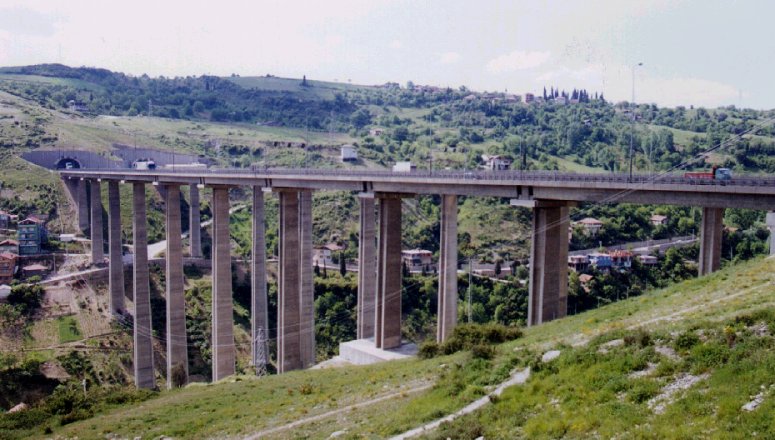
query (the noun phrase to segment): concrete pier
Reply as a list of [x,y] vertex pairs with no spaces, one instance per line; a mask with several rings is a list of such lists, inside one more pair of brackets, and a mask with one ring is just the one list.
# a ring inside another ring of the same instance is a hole
[[87,180],[78,180],[76,188],[76,197],[78,213],[78,219],[79,229],[84,233],[88,231],[90,226],[89,215],[89,203],[86,185],[87,185]]
[[724,210],[723,208],[703,208],[703,213],[701,230],[699,264],[698,271],[700,276],[706,275],[718,270],[720,265]]
[[314,294],[311,262],[312,254],[311,190],[279,190],[280,204],[280,249],[278,303],[278,372],[284,372],[307,367],[315,364],[314,317]]
[[269,339],[268,330],[268,308],[266,278],[266,256],[264,199],[261,187],[253,186],[252,256],[251,279],[251,331],[252,341],[251,348],[253,365],[256,369],[263,368],[269,361],[267,340]]
[[189,184],[189,191],[190,212],[189,219],[189,238],[190,256],[194,258],[202,258],[201,235],[201,221],[199,188],[194,184]]
[[101,185],[99,180],[90,180],[91,196],[91,223],[90,227],[91,243],[91,259],[93,265],[104,262],[104,246],[103,223],[102,211],[103,207],[101,197]]
[[437,324],[437,342],[442,343],[450,336],[457,322],[457,302],[458,298],[457,273],[458,248],[457,243],[457,195],[443,195],[442,199],[440,229],[441,227],[440,244],[439,278]]
[[214,382],[234,374],[235,370],[235,350],[233,328],[232,281],[230,246],[229,221],[229,199],[228,186],[213,186],[212,209],[213,214],[212,251],[212,275],[213,279],[212,300],[212,377]]
[[377,303],[375,325],[375,346],[384,350],[401,346],[401,295],[402,291],[401,242],[401,196],[392,194],[380,194],[379,199],[379,236],[377,290]]
[[125,307],[125,294],[121,223],[119,183],[115,181],[108,181],[108,220],[109,226],[108,230],[109,250],[109,308],[112,314],[123,311]]
[[135,182],[133,186],[133,236],[134,256],[133,273],[134,295],[134,326],[133,330],[134,342],[134,369],[135,381],[137,388],[151,389],[155,388],[155,381],[153,365],[153,356],[149,275],[147,241],[145,183]]
[[770,232],[770,240],[769,255],[775,255],[775,211],[771,211],[766,213],[766,225]]
[[529,292],[528,325],[536,325],[566,316],[567,312],[568,272],[567,260],[568,256],[568,232],[569,228],[568,207],[553,203],[535,206],[533,213],[533,237],[531,250]]
[[375,313],[376,285],[376,224],[374,195],[364,193],[359,196],[360,206],[359,266],[358,277],[357,318],[357,339],[365,339],[374,337]]
[[167,387],[171,388],[177,384],[173,384],[173,369],[182,367],[185,374],[185,381],[176,385],[180,386],[187,384],[188,372],[188,366],[185,307],[183,261],[181,235],[182,231],[180,201],[180,185],[165,185],[166,229],[166,304]]

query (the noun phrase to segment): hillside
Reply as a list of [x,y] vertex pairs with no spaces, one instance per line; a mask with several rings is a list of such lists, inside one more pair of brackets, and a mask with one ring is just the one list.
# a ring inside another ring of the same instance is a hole
[[[775,259],[757,259],[700,279],[692,280],[592,311],[525,330],[523,338],[497,346],[493,356],[465,352],[423,360],[401,361],[372,366],[302,371],[262,378],[238,377],[221,383],[141,396],[143,403],[122,405],[114,402],[102,407],[94,417],[62,427],[53,420],[42,425],[51,427],[55,436],[86,438],[171,436],[181,438],[206,438],[249,434],[297,422],[288,430],[277,430],[265,438],[327,438],[337,430],[345,438],[392,436],[453,412],[482,395],[509,376],[511,370],[533,369],[525,385],[512,386],[486,407],[426,435],[430,438],[582,438],[619,436],[645,438],[743,438],[775,436],[771,416],[775,403],[772,386],[775,382],[775,287]],[[547,363],[537,359],[553,348],[561,351],[558,359]],[[42,427],[25,432],[31,436],[41,436]],[[752,411],[741,408],[755,400]],[[687,414],[693,415],[694,423],[686,423]]]

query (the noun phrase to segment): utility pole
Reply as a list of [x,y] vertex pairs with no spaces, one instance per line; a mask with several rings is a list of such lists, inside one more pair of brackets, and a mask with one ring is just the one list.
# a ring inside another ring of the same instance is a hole
[[632,66],[632,91],[631,114],[631,134],[630,138],[629,159],[629,182],[632,182],[633,172],[634,139],[635,117],[635,110],[637,107],[635,104],[635,71],[636,67],[644,65],[640,62]]

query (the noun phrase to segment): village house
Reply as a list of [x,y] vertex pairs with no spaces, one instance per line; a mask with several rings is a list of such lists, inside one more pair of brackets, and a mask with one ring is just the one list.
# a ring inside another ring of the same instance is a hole
[[580,226],[584,228],[585,232],[591,236],[596,236],[599,232],[602,227],[603,222],[597,219],[588,217],[574,223],[574,225]]
[[624,250],[615,250],[609,253],[611,259],[611,263],[614,268],[621,269],[627,269],[631,268],[633,255],[632,251]]
[[510,158],[500,155],[482,155],[481,158],[484,163],[484,167],[488,170],[492,171],[509,170],[512,162]]
[[9,229],[11,224],[11,218],[10,214],[4,211],[0,211],[0,229]]
[[314,247],[312,261],[313,259],[313,266],[321,266],[319,267],[329,266],[333,265],[333,252],[339,252],[345,249],[345,247],[334,243],[329,243],[324,245]]
[[48,271],[48,268],[45,266],[37,263],[35,264],[27,265],[22,268],[22,275],[26,278],[37,276],[44,277]]
[[11,239],[7,239],[0,242],[0,253],[8,253],[19,254],[19,241]]
[[596,269],[604,272],[610,270],[612,263],[612,259],[610,255],[606,253],[593,253],[588,255],[590,262]]
[[647,266],[656,266],[658,263],[658,259],[656,256],[648,255],[638,255],[637,258],[642,265]]
[[17,255],[10,253],[0,253],[0,284],[10,284],[13,280],[16,270]]
[[433,263],[432,258],[432,252],[428,250],[416,249],[411,250],[403,250],[401,254],[403,264],[407,266],[410,271],[419,271],[431,268]]
[[535,98],[534,94],[530,93],[525,93],[525,103],[530,103],[534,102]]
[[568,265],[569,269],[575,272],[580,272],[585,270],[589,267],[590,263],[589,258],[585,255],[569,255],[568,258]]
[[28,218],[18,223],[17,236],[19,244],[19,255],[32,255],[41,253],[41,245],[47,241],[47,235],[43,220],[33,217],[28,217]]
[[668,217],[663,215],[662,215],[655,214],[650,217],[650,221],[653,226],[662,226],[667,225],[668,219]]
[[579,281],[582,288],[585,292],[589,293],[590,289],[589,284],[595,278],[591,275],[587,274],[582,274],[580,275],[579,276]]
[[372,128],[374,129],[370,129],[369,134],[371,136],[382,136],[384,133],[384,129],[380,128]]

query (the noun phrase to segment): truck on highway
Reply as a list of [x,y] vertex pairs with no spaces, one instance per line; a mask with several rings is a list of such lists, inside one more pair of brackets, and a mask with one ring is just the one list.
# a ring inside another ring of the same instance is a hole
[[693,179],[722,180],[731,180],[732,176],[731,170],[727,168],[721,168],[713,165],[711,171],[689,172],[684,173],[684,178]]
[[411,172],[416,170],[416,165],[414,165],[410,162],[406,161],[399,161],[394,165],[392,170],[395,172]]

